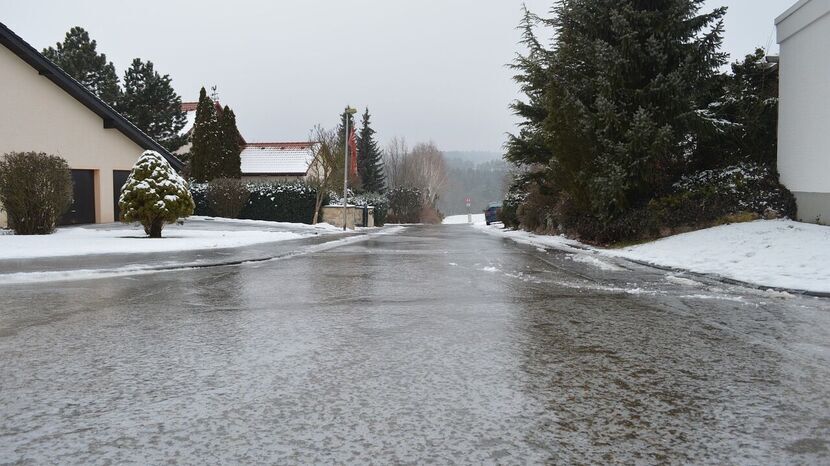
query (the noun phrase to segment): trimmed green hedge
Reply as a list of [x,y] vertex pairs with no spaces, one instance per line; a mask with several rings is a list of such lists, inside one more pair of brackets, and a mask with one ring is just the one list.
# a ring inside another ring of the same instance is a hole
[[[315,189],[301,182],[258,182],[245,185],[251,194],[240,214],[238,218],[243,219],[261,220],[310,224],[313,219],[316,193]],[[195,215],[216,216],[215,212],[210,207],[207,185],[194,183],[190,187],[196,206]]]

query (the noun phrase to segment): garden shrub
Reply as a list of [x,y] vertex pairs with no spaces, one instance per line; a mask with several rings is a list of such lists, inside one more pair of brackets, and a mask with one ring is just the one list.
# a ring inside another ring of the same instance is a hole
[[682,226],[710,225],[723,217],[741,213],[755,214],[769,218],[778,217],[796,217],[796,203],[793,194],[779,182],[777,174],[767,166],[745,163],[720,169],[702,171],[683,178],[674,185],[671,193],[652,201],[648,208],[653,211],[661,225],[672,228]]
[[10,228],[20,235],[48,234],[53,232],[61,215],[73,204],[73,186],[70,169],[66,161],[60,157],[43,153],[27,152],[13,152],[4,155],[0,163],[0,208],[6,211]]
[[158,152],[148,150],[144,152],[134,166],[122,189],[119,201],[122,223],[138,222],[142,224],[146,233],[152,238],[160,238],[164,224],[175,222],[179,219],[192,215],[195,207],[188,185]]
[[390,190],[387,196],[389,201],[388,218],[387,220],[392,223],[418,223],[421,219],[421,215],[424,202],[424,197],[420,190],[416,188],[400,187]]
[[505,228],[510,228],[514,229],[519,228],[520,224],[518,216],[518,208],[526,200],[526,193],[514,192],[508,192],[505,197],[502,203],[502,207],[499,213],[499,220],[504,224]]
[[247,204],[251,194],[245,183],[238,179],[226,178],[219,178],[211,181],[207,184],[207,200],[211,209],[215,216],[227,218],[238,218],[243,209]]

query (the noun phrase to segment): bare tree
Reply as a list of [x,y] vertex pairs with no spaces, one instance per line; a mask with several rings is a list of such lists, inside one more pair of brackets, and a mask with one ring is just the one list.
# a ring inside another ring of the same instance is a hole
[[409,154],[409,150],[404,138],[395,137],[390,140],[384,153],[384,164],[386,171],[388,188],[392,189],[403,186],[403,182],[405,177],[405,169],[404,165]]
[[313,156],[307,180],[308,184],[316,189],[315,208],[312,224],[318,223],[323,200],[328,193],[336,189],[338,181],[342,179],[343,152],[340,148],[339,139],[336,130],[328,130],[319,125],[312,129],[310,140],[312,144]]
[[447,169],[442,152],[437,147],[433,142],[427,143],[420,143],[415,146],[407,158],[411,167],[407,167],[407,176],[411,179],[415,186],[419,187],[424,193],[425,199],[429,206],[434,208],[439,196],[445,189],[448,182]]

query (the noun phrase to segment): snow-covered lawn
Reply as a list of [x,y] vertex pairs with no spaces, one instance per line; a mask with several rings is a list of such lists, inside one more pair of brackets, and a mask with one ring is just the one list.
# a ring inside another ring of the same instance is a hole
[[54,234],[30,236],[0,235],[0,259],[17,259],[97,254],[166,252],[236,247],[301,238],[308,235],[292,232],[246,230],[206,230],[165,228],[162,239],[151,239],[146,237],[142,228],[136,227],[131,229],[115,228],[111,229],[72,227],[59,229]]
[[584,254],[589,253],[596,256],[619,257],[645,262],[661,266],[687,270],[698,273],[710,274],[751,283],[762,286],[828,293],[830,289],[830,227],[802,223],[786,220],[760,220],[754,222],[726,225],[673,236],[645,244],[619,249],[605,249],[593,248],[560,236],[543,236],[525,232],[501,230],[488,227],[485,231],[497,233],[523,243],[541,247],[551,247]]
[[[451,216],[445,217],[442,223],[445,224],[468,224],[468,215],[455,215]],[[473,224],[480,225],[486,224],[485,215],[483,214],[472,214],[472,220]]]

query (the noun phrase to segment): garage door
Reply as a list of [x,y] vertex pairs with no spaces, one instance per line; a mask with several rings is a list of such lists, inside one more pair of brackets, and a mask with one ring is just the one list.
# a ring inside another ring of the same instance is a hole
[[113,188],[114,218],[116,222],[120,221],[120,216],[119,201],[121,190],[127,179],[130,173],[130,170],[113,170]]
[[70,225],[95,223],[95,203],[94,174],[94,170],[71,170],[71,175],[73,183],[73,203],[68,212],[63,215],[58,223],[61,225]]

